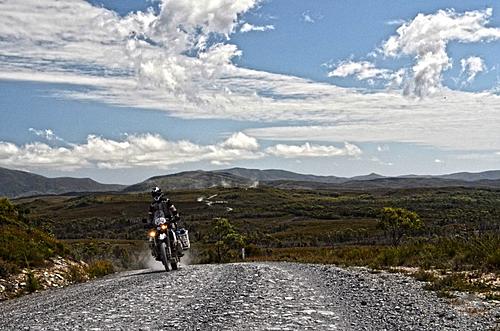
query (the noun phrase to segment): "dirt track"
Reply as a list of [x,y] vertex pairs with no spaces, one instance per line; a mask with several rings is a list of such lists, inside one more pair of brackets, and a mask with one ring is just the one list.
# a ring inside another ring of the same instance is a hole
[[198,265],[185,267],[178,271],[169,273],[145,270],[118,274],[104,279],[28,296],[0,304],[0,325],[2,330],[72,330],[76,329],[95,330],[119,329],[128,330],[296,330],[300,329],[321,330],[484,330],[493,329],[498,311],[485,316],[469,316],[459,312],[433,293],[421,289],[422,284],[406,277],[389,274],[372,274],[363,270],[348,270],[327,266],[284,263],[247,263],[249,264]]

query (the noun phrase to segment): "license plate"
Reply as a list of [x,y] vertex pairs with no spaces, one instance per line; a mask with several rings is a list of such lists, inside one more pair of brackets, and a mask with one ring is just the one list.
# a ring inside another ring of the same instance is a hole
[[163,234],[160,234],[159,238],[160,240],[164,240],[166,238],[166,234],[165,233],[161,233]]

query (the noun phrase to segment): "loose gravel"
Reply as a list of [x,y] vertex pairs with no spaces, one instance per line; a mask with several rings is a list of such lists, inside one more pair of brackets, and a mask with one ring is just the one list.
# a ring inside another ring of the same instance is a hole
[[422,283],[401,275],[383,273],[375,275],[364,269],[343,269],[331,266],[287,263],[244,263],[238,264],[188,266],[171,273],[146,270],[118,274],[111,277],[69,287],[35,294],[0,303],[0,330],[7,330],[441,330],[499,330],[500,310],[491,309],[487,314],[471,315],[457,309],[434,293],[422,289]]

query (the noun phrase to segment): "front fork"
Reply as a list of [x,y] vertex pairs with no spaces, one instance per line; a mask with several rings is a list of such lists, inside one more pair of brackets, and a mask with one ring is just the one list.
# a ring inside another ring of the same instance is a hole
[[172,258],[172,254],[175,249],[176,252],[179,248],[179,242],[176,235],[174,231],[169,229],[167,234],[163,240],[160,240],[158,235],[154,238],[150,238],[150,246],[152,253],[153,257],[159,257],[160,255],[159,250],[159,246],[162,241],[165,242],[166,246],[170,248],[171,249],[167,249],[167,258],[170,259]]

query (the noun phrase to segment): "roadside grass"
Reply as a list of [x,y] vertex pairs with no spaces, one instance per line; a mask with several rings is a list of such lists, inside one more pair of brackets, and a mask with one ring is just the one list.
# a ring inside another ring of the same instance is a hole
[[48,258],[58,255],[66,255],[68,252],[65,246],[55,238],[41,230],[25,223],[22,217],[18,212],[16,208],[9,200],[0,198],[0,276],[5,276],[17,272],[22,268],[44,266]]
[[[315,247],[272,248],[257,250],[248,258],[253,261],[281,261],[326,264],[331,264],[343,266],[367,266],[376,270],[399,270],[393,267],[418,267],[419,271],[409,274],[418,280],[430,283],[424,288],[436,291],[443,295],[449,295],[450,291],[491,292],[490,297],[494,297],[500,288],[493,283],[482,280],[482,275],[489,273],[499,276],[499,270],[498,257],[500,249],[500,235],[486,235],[467,239],[459,238],[441,238],[431,241],[418,241],[406,243],[398,247],[384,246],[349,246]],[[447,274],[441,275],[435,270],[445,270]]]
[[112,263],[108,260],[95,260],[90,263],[86,269],[88,273],[90,278],[95,278],[104,276],[115,272],[115,269]]
[[91,264],[95,261],[107,261],[113,265],[113,269],[117,271],[131,269],[135,269],[142,268],[144,253],[148,250],[145,240],[121,240],[99,239],[80,239],[78,240],[63,240],[64,243],[68,248],[74,258],[76,259],[85,261]]

